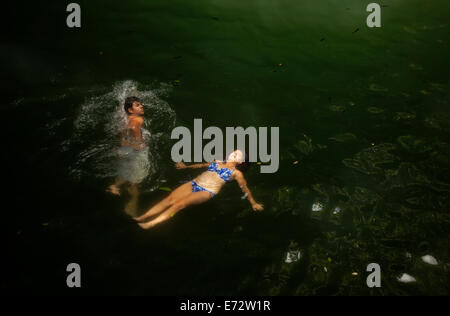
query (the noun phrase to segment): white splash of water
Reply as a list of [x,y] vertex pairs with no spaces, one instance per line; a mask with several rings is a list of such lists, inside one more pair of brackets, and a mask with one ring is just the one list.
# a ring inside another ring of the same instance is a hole
[[127,116],[124,109],[124,100],[130,96],[140,97],[144,106],[144,124],[142,131],[144,141],[149,148],[148,155],[149,160],[147,180],[157,173],[160,155],[158,143],[165,137],[170,137],[171,130],[174,128],[176,116],[174,110],[160,97],[167,96],[170,92],[172,86],[161,84],[157,88],[141,85],[133,80],[126,80],[115,84],[110,92],[89,98],[81,107],[78,116],[74,122],[74,135],[70,142],[81,148],[77,156],[76,163],[70,167],[71,174],[77,178],[87,175],[99,178],[107,178],[115,176],[117,171],[114,163],[117,159],[117,150],[120,146],[120,134],[127,123]]

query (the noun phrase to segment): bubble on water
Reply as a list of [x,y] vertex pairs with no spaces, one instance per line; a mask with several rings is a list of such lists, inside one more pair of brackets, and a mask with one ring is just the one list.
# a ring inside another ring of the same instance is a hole
[[289,264],[297,261],[300,260],[301,256],[301,252],[298,250],[291,250],[293,251],[288,251],[286,255],[285,262]]
[[323,204],[319,202],[317,202],[313,204],[312,207],[312,211],[314,212],[318,212],[323,210]]
[[341,209],[340,207],[335,207],[333,211],[334,216],[335,215],[339,213],[340,213]]
[[404,273],[399,277],[397,279],[398,281],[404,283],[409,283],[416,282],[416,279],[412,276],[408,274]]
[[426,255],[421,257],[422,261],[431,265],[438,265],[438,264],[437,260],[432,256],[430,255]]

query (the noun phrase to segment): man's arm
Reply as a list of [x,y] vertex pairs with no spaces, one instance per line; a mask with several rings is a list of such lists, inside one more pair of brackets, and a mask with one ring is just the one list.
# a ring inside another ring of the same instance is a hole
[[264,206],[263,205],[256,202],[251,192],[247,186],[247,183],[241,171],[237,170],[235,170],[233,174],[235,180],[237,181],[243,192],[247,194],[247,197],[252,206],[253,210],[257,211],[258,210],[263,210]]

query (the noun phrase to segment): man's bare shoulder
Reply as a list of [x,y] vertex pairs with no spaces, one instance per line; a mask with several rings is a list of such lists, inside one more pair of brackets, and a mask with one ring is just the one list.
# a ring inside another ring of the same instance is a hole
[[144,120],[144,118],[139,116],[135,116],[137,117],[130,117],[129,120],[129,125],[133,127],[139,127],[143,124]]

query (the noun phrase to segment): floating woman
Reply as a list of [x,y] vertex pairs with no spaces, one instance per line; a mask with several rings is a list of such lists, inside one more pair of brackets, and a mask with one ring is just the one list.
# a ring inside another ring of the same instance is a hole
[[[244,161],[244,155],[240,150],[236,150],[230,154],[225,162],[216,161],[210,164],[206,163],[195,164],[188,166],[181,162],[175,165],[177,169],[209,167],[208,169],[193,180],[182,185],[173,191],[170,195],[154,206],[143,215],[135,218],[139,226],[145,229],[151,228],[158,224],[167,220],[183,209],[191,205],[204,203],[213,197],[218,194],[224,184],[232,180],[236,180],[244,193],[245,193],[254,210],[259,211],[263,210],[263,205],[256,202],[247,186],[243,173],[248,168],[248,162]],[[154,220],[144,222],[147,218],[159,214]]]

